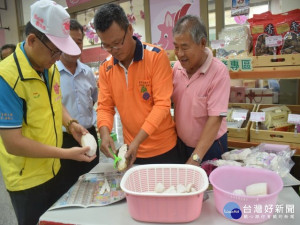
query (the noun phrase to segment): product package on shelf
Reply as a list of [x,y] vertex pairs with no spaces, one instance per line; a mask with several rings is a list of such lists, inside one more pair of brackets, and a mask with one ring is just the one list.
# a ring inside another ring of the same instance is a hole
[[244,87],[247,88],[256,88],[258,85],[258,81],[256,80],[243,80],[242,82]]
[[[253,43],[253,55],[257,56],[266,55],[274,55],[296,53],[300,53],[300,44],[299,40],[300,36],[300,31],[299,27],[300,23],[300,9],[297,9],[281,14],[273,14],[269,11],[261,14],[254,14],[252,18],[247,20],[250,25],[250,29],[252,37]],[[283,43],[282,45],[275,47],[268,47],[265,42],[267,37],[275,35],[282,37]]]
[[300,53],[300,9],[296,9],[282,14],[283,18],[284,16],[284,21],[281,26],[283,27],[282,32],[277,32],[282,35],[283,39],[283,44],[280,51],[281,54],[285,54]]
[[218,48],[216,52],[216,56],[219,58],[230,58],[238,56],[239,57],[247,57],[251,47],[251,37],[248,26],[244,25],[240,26],[228,28],[224,28],[219,34],[219,40],[224,40],[224,48]]
[[287,121],[288,121],[288,114],[292,113],[291,112],[291,111],[288,107],[284,105],[279,105],[281,106],[275,106],[261,109],[262,112],[265,112],[265,120],[263,123],[266,129],[270,130],[285,131],[291,131],[293,124],[289,124]]
[[245,87],[241,87],[231,86],[230,91],[230,95],[229,102],[232,103],[244,103],[246,102],[245,97]]
[[296,147],[294,148],[300,147],[300,133],[297,132],[297,127],[295,130],[295,125],[287,123],[287,118],[289,113],[296,114],[300,114],[300,105],[288,105],[284,106],[269,104],[259,104],[256,111],[261,112],[265,111],[266,115],[265,118],[265,122],[253,122],[250,129],[250,142],[254,142],[258,143],[262,142],[271,143],[287,144],[291,146],[291,148]]
[[[254,13],[253,18],[247,20],[250,25],[250,29],[252,37],[253,45],[253,55],[259,56],[262,55],[273,55],[274,53],[274,48],[270,48],[265,45],[265,39],[266,37],[275,35],[274,21],[270,18],[273,16],[271,12],[264,12],[266,13],[259,14],[255,14]],[[277,47],[275,50],[277,54]]]
[[[245,141],[249,141],[249,132],[251,124],[250,120],[249,119],[250,113],[255,111],[256,110],[256,106],[255,104],[237,103],[229,103],[228,108],[227,115],[227,121],[228,131],[227,136],[228,134],[228,140]],[[233,114],[233,112],[246,112],[247,117],[243,120],[234,120],[234,118],[232,118]]]
[[273,98],[274,94],[272,89],[264,88],[246,88],[245,92],[246,102],[246,103],[263,104],[272,104],[273,102]]
[[[249,117],[248,112],[249,114],[249,110],[248,109],[244,109],[239,107],[231,107],[233,108],[228,108],[227,117],[226,116],[227,122],[227,127],[230,128],[239,128],[246,127],[243,125],[245,121],[246,123],[247,121],[247,117]],[[240,113],[240,115],[246,115],[244,119],[243,118],[239,118],[237,119],[233,117],[234,113]]]

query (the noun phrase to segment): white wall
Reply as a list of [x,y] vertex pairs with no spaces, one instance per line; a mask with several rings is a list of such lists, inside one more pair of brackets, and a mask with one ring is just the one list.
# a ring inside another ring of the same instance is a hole
[[[35,2],[37,1],[35,0],[20,0],[22,1],[23,11],[23,15],[24,23],[26,24],[30,19],[30,5],[31,5]],[[63,6],[63,7],[67,7],[66,1],[64,0],[53,0],[57,3]],[[10,1],[12,0],[8,0]]]
[[4,43],[7,44],[17,44],[18,42],[18,34],[17,21],[15,1],[11,0],[8,0],[6,1],[7,5],[7,10],[0,10],[1,17],[2,23],[2,27],[9,27],[9,30],[4,30],[5,34],[5,38]]
[[298,0],[272,0],[271,3],[271,12],[274,14],[285,12],[295,9],[300,8],[300,1]]

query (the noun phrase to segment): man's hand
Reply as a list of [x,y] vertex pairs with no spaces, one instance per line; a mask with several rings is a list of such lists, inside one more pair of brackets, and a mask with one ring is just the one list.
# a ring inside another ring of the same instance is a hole
[[100,149],[103,154],[107,157],[114,158],[112,153],[111,153],[110,149],[115,153],[116,151],[113,139],[111,138],[109,130],[107,127],[103,126],[104,127],[100,127],[99,131],[100,131],[101,144]]
[[84,128],[84,127],[77,123],[74,122],[70,124],[69,128],[70,132],[73,136],[76,141],[80,144],[81,144],[81,139],[82,135],[83,135],[87,133],[88,133],[87,129]]
[[74,147],[66,149],[63,149],[63,157],[61,158],[68,159],[79,161],[90,162],[96,158],[96,153],[95,155],[91,157],[85,154],[89,151],[90,147],[86,146],[87,147]]
[[127,168],[130,168],[133,164],[135,162],[138,149],[139,145],[137,144],[133,141],[134,142],[131,142],[128,148],[128,150],[125,156],[126,159],[128,159],[128,163]]

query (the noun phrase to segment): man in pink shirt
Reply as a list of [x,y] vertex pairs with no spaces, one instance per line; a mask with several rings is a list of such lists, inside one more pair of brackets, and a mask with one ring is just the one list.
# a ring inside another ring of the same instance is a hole
[[178,59],[173,68],[173,81],[174,89],[172,97],[175,109],[175,119],[179,143],[182,148],[183,160],[188,164],[199,165],[203,161],[218,158],[227,150],[227,129],[225,117],[227,113],[230,89],[230,78],[228,70],[222,62],[212,56],[212,52],[206,47],[207,38],[206,29],[199,17],[187,15],[178,20],[173,30],[175,53]]

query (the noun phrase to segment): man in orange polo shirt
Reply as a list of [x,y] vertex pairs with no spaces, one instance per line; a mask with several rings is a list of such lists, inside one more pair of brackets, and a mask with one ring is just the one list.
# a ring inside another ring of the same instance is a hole
[[126,156],[129,160],[129,167],[133,164],[168,163],[180,163],[180,159],[176,145],[176,137],[175,125],[170,114],[171,95],[173,90],[172,79],[172,73],[169,62],[165,51],[161,48],[147,43],[143,43],[133,36],[133,27],[129,23],[124,11],[119,5],[113,4],[106,4],[97,11],[94,19],[94,23],[97,33],[101,40],[101,47],[111,54],[102,64],[99,69],[99,85],[100,89],[98,98],[97,123],[102,141],[100,149],[107,157],[113,157],[109,149],[110,146],[115,152],[115,146],[110,134],[113,124],[113,117],[115,113],[114,107],[116,107],[119,113],[123,127],[123,135],[125,143],[129,146]]

